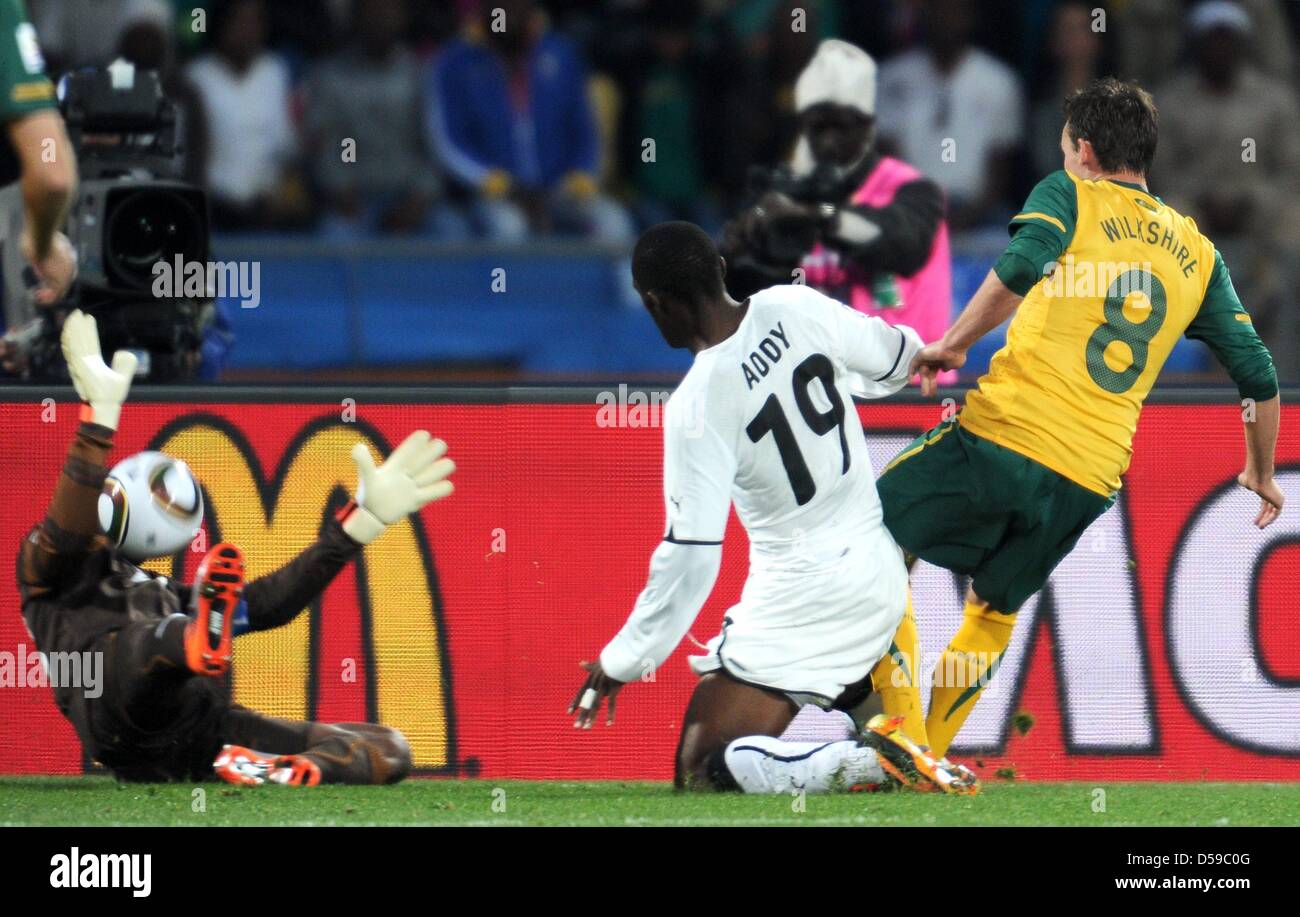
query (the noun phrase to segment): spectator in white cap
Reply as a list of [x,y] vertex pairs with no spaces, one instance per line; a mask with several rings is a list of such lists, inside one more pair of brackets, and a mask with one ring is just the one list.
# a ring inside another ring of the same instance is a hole
[[842,40],[824,40],[796,82],[794,99],[800,130],[792,163],[775,171],[759,200],[724,228],[723,253],[729,263],[728,282],[732,295],[740,298],[762,287],[799,279],[861,311],[915,329],[925,341],[938,339],[946,329],[951,310],[951,266],[943,194],[937,184],[903,161],[882,155],[875,149],[876,63],[866,52]]
[[1217,28],[1224,28],[1234,32],[1249,34],[1251,27],[1250,17],[1239,4],[1230,0],[1206,0],[1193,9],[1189,21],[1189,27],[1194,35],[1199,35]]
[[1259,71],[1250,54],[1253,23],[1241,5],[1223,0],[1211,0],[1193,8],[1188,23],[1193,53],[1191,66],[1155,93],[1162,113],[1161,135],[1153,177],[1154,189],[1172,206],[1194,217],[1202,231],[1213,237],[1229,263],[1234,264],[1234,282],[1250,309],[1257,330],[1274,355],[1280,377],[1295,379],[1300,366],[1298,358],[1296,276],[1300,253],[1294,228],[1300,220],[1300,108],[1291,87]]

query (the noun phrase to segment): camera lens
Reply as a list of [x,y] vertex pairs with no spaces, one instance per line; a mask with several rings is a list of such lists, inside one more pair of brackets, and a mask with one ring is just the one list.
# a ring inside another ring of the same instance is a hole
[[186,263],[205,260],[206,236],[204,221],[195,206],[183,196],[171,190],[152,188],[126,192],[112,205],[104,236],[104,253],[106,269],[119,284],[138,289],[148,289],[152,281],[153,265],[161,260],[171,264],[179,254]]

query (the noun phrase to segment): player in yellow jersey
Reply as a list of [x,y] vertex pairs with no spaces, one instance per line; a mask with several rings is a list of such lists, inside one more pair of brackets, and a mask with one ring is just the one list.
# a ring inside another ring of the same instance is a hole
[[1282,508],[1284,498],[1273,477],[1280,408],[1273,361],[1239,302],[1223,259],[1191,219],[1176,212],[1147,190],[1146,178],[1156,149],[1158,115],[1150,94],[1130,83],[1103,78],[1067,98],[1061,142],[1065,168],[1040,181],[1010,224],[1011,241],[965,310],[941,340],[922,349],[912,363],[927,394],[933,394],[937,372],[961,367],[972,344],[1013,315],[1006,341],[958,415],[917,439],[888,465],[878,483],[886,525],[907,553],[972,578],[962,624],[937,665],[924,726],[914,725],[912,738],[943,757],[1010,641],[1017,608],[1040,588],[1087,527],[1113,503],[1129,461],[1140,408],[1179,337],[1204,340],[1254,408],[1245,412],[1246,464],[1237,482],[1263,499],[1255,525],[1267,527]]

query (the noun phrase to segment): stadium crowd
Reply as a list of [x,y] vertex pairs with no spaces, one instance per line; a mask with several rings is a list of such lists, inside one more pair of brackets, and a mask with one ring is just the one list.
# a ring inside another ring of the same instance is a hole
[[878,147],[913,164],[944,188],[953,232],[998,234],[1038,178],[1059,167],[1060,99],[1099,73],[1139,79],[1161,105],[1161,143],[1151,189],[1191,215],[1219,243],[1284,376],[1295,377],[1300,249],[1300,68],[1295,57],[1300,4],[1271,0],[1112,0],[1108,4],[1068,0],[463,0],[28,0],[52,75],[122,56],[158,70],[183,108],[192,175],[209,189],[217,230],[317,233],[339,239],[403,233],[444,241],[517,243],[552,234],[626,245],[641,227],[666,218],[688,218],[716,232],[745,199],[750,166],[784,161],[795,137],[793,83],[823,38],[844,37],[879,60]]

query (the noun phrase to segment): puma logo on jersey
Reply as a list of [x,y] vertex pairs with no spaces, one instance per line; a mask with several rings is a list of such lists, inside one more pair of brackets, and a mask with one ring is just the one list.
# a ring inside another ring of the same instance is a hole
[[784,331],[782,322],[778,322],[777,326],[769,330],[768,335],[763,338],[756,350],[751,352],[748,357],[741,365],[742,370],[748,389],[752,390],[753,386],[759,382],[770,373],[772,366],[779,362],[786,350],[790,349],[790,343]]

